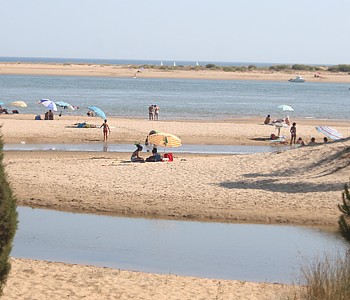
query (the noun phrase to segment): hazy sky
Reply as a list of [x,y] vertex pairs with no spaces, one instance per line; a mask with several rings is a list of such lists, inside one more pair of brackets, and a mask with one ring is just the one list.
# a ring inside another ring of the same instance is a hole
[[41,57],[128,59],[178,60],[203,61],[259,62],[321,64],[350,64],[350,0],[196,0],[178,0],[174,1],[158,0],[0,0],[0,56]]

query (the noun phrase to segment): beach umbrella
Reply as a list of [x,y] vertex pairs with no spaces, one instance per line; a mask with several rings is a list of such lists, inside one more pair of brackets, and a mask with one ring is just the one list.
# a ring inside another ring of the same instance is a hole
[[57,111],[57,107],[55,103],[55,102],[52,101],[48,99],[42,99],[38,102],[41,104],[48,108],[48,109],[53,111]]
[[148,140],[151,144],[164,147],[177,147],[181,146],[181,139],[174,135],[169,133],[159,132],[151,135],[149,135]]
[[287,105],[280,105],[277,107],[283,110],[281,111],[294,111],[294,110],[291,106]]
[[330,127],[326,126],[318,126],[316,127],[317,131],[318,131],[322,133],[329,138],[333,140],[339,140],[343,138],[343,136],[336,130]]
[[23,108],[27,107],[27,104],[23,101],[15,101],[9,104],[12,106],[14,106]]
[[103,119],[107,119],[105,113],[99,108],[95,106],[89,106],[88,109],[89,109],[95,113],[97,117],[98,116],[101,117]]
[[72,110],[75,110],[73,106],[70,104],[66,102],[62,101],[57,101],[55,102],[56,106],[60,107],[64,109],[68,108]]

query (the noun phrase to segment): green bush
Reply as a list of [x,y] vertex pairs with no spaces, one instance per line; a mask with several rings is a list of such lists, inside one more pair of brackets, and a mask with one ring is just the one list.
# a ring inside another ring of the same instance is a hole
[[216,68],[216,65],[214,64],[208,64],[207,63],[206,68]]
[[16,201],[13,195],[11,187],[7,180],[6,175],[4,168],[3,161],[3,145],[2,138],[0,135],[0,295],[1,295],[9,273],[10,271],[11,265],[9,261],[9,256],[12,248],[12,244],[17,228],[17,220]]
[[350,65],[341,64],[341,65],[332,66],[328,68],[328,71],[335,72],[350,72]]
[[339,218],[338,222],[340,231],[343,237],[349,241],[350,241],[350,194],[349,189],[347,184],[346,183],[344,187],[344,191],[342,194],[342,204],[338,204],[338,207],[342,214]]
[[272,65],[274,66],[270,66],[269,69],[272,70],[278,71],[287,70],[291,68],[289,65]]

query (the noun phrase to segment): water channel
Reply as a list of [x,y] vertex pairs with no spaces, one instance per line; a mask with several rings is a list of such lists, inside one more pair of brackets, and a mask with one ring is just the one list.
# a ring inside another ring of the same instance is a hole
[[340,236],[324,231],[302,227],[265,225],[213,223],[118,217],[86,214],[80,214],[25,207],[18,207],[19,217],[19,226],[11,255],[14,257],[110,267],[120,269],[148,272],[223,279],[231,279],[261,282],[291,283],[299,278],[300,268],[306,260],[310,261],[327,253],[344,253],[347,245]]
[[[135,146],[130,144],[116,144],[96,143],[74,144],[4,144],[4,151],[78,151],[86,152],[90,151],[105,152],[131,152],[135,150]],[[264,152],[273,152],[290,149],[290,146],[258,146],[236,145],[182,145],[181,147],[175,148],[171,148],[171,152],[178,153],[217,154],[250,154]],[[159,149],[163,151],[164,147]]]

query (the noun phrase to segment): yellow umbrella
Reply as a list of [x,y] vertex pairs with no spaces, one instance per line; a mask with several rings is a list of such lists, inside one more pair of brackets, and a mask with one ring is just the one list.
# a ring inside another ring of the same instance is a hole
[[13,101],[15,102],[10,103],[10,105],[24,108],[28,106],[27,105],[24,101]]
[[149,135],[148,140],[148,141],[151,145],[152,144],[159,146],[168,147],[177,147],[181,146],[181,139],[174,135],[169,133],[159,132],[151,135]]

